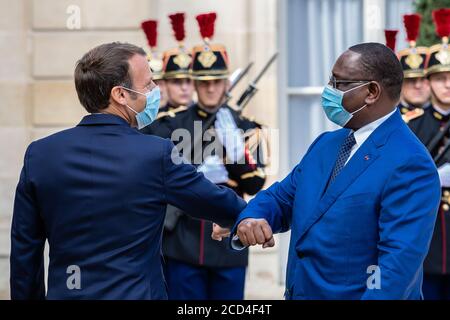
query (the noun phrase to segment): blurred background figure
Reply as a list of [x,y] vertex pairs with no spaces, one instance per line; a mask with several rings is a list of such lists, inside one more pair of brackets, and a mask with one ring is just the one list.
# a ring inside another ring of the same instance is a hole
[[161,112],[168,111],[175,109],[181,106],[189,106],[192,102],[194,90],[189,69],[192,59],[188,49],[184,45],[185,36],[186,36],[184,23],[185,19],[185,13],[177,13],[169,15],[175,39],[178,41],[178,47],[165,51],[163,55],[163,76],[166,85],[167,103],[166,105],[162,107]]
[[163,62],[160,54],[157,48],[158,32],[158,20],[146,20],[141,23],[141,27],[147,39],[148,46],[149,50],[147,57],[149,64],[153,74],[153,78],[156,85],[160,86],[161,96],[161,106],[165,106],[167,102],[167,95],[166,91],[165,82],[163,78]]
[[[176,13],[168,15],[173,31],[173,35],[178,42],[178,46],[170,49],[163,52],[162,66],[162,70],[159,76],[160,80],[157,81],[158,85],[163,88],[164,94],[164,102],[161,103],[157,119],[168,116],[173,118],[177,112],[186,110],[193,102],[194,88],[190,73],[190,67],[192,60],[189,50],[185,47],[184,42],[186,36],[185,27],[185,13]],[[151,130],[155,131],[161,122],[154,122],[152,127],[144,128],[143,132],[149,134]],[[172,132],[165,132],[165,135],[168,135]]]
[[[144,132],[168,138],[178,129],[188,130],[191,139],[186,143],[183,139],[178,146],[184,157],[197,166],[197,170],[214,183],[232,188],[240,197],[246,194],[253,195],[263,187],[265,180],[264,165],[252,154],[249,142],[251,135],[256,135],[261,125],[243,117],[226,103],[227,95],[230,86],[229,79],[229,59],[226,49],[223,45],[211,43],[214,33],[216,12],[196,16],[204,43],[193,47],[192,56],[191,73],[199,101],[189,108],[177,109],[173,112],[169,111]],[[229,247],[228,241],[217,242],[211,238],[213,224],[209,221],[194,219],[175,207],[169,207],[167,212],[165,230],[163,237],[163,250],[166,260],[166,278],[168,287],[169,299],[176,300],[240,300],[244,298],[245,276],[248,259],[248,250],[233,252]],[[239,130],[248,134],[244,136]],[[201,151],[199,159],[197,151]],[[168,75],[179,74],[173,72]]]
[[441,43],[434,45],[430,47],[426,75],[429,80],[431,89],[431,106],[423,110],[414,110],[406,113],[404,117],[413,131],[428,149],[435,161],[439,173],[442,190],[442,197],[434,232],[429,252],[424,264],[424,272],[423,295],[426,300],[450,300],[450,237],[450,223],[449,219],[450,209],[450,131],[450,51],[448,47],[448,38],[450,34],[450,8],[433,11],[433,18],[437,35],[441,38]]
[[419,34],[421,16],[418,14],[403,15],[403,20],[407,36],[409,47],[398,52],[398,55],[404,71],[404,79],[399,107],[402,114],[417,108],[425,108],[429,106],[430,92],[429,82],[425,74],[425,66],[428,52],[428,48],[423,46],[417,47],[416,45]]

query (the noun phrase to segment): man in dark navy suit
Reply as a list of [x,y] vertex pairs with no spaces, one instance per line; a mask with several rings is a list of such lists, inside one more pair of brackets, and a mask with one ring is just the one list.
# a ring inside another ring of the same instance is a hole
[[[80,102],[89,113],[76,127],[34,142],[27,149],[16,193],[11,235],[11,299],[166,299],[167,295],[161,266],[161,238],[166,205],[171,204],[199,218],[212,220],[222,225],[231,225],[246,203],[232,191],[210,182],[192,166],[183,162],[170,141],[154,136],[141,134],[135,127],[141,128],[151,123],[156,118],[159,102],[159,89],[154,85],[144,50],[133,45],[120,43],[111,43],[97,46],[82,57],[75,69],[75,84]],[[47,294],[45,292],[43,254],[45,240],[49,241],[50,253]]]

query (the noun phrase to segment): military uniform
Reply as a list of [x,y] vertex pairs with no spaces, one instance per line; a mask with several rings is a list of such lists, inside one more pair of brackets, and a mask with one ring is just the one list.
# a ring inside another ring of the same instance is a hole
[[167,103],[167,104],[159,108],[158,113],[156,120],[160,120],[159,119],[167,116],[172,117],[174,117],[177,112],[183,111],[189,107],[187,106],[174,106],[169,103]]
[[415,106],[409,104],[405,102],[400,101],[397,107],[400,111],[402,115],[406,115],[405,114],[416,109],[426,109],[430,107],[431,103],[427,103],[423,106],[419,108]]
[[[446,186],[442,186],[442,197],[438,212],[434,233],[430,246],[429,252],[424,262],[424,279],[423,290],[424,298],[432,300],[439,299],[450,299],[450,188]],[[435,160],[438,169],[445,164],[450,162],[450,150],[444,151],[444,147],[450,139],[450,131],[443,132],[450,120],[450,114],[445,114],[443,110],[432,105],[423,110],[418,108],[408,112],[403,115],[404,119],[412,130],[428,149],[431,155]],[[444,36],[443,43],[430,47],[427,68],[427,76],[440,72],[450,72],[450,52],[448,48],[448,38]],[[450,25],[450,20],[446,22]],[[436,137],[441,137],[441,139],[436,139]]]
[[[185,106],[180,106],[176,108],[171,107],[167,105],[162,108],[160,108],[156,119],[152,124],[142,129],[141,132],[147,134],[151,134],[156,135],[167,138],[170,138],[172,132],[169,126],[165,125],[168,118],[174,118],[178,112],[183,112],[189,108]],[[166,119],[162,122],[161,119]]]
[[[240,252],[229,249],[227,241],[220,242],[211,239],[212,223],[207,221],[202,221],[183,215],[178,219],[175,230],[164,233],[163,250],[165,256],[174,259],[201,266],[216,267],[225,267],[246,266],[248,261],[248,254],[247,250]],[[250,154],[250,148],[247,148],[246,163],[242,164],[229,163],[224,165],[228,172],[229,180],[224,185],[232,189],[241,196],[245,194],[253,195],[261,189],[265,181],[263,160],[257,156],[258,151],[254,152],[255,156]],[[170,138],[170,134],[177,129],[187,129],[192,137],[194,141],[200,132],[194,126],[201,124],[201,131],[214,138],[214,123],[208,128],[204,127],[205,123],[214,115],[203,110],[198,104],[194,104],[191,108],[176,112],[174,118],[168,115],[162,118],[148,128],[155,134],[165,138]],[[230,107],[224,106],[231,111],[237,127],[247,132],[252,130],[256,136],[261,127],[258,123],[242,117]],[[209,141],[202,141],[202,153],[214,140]],[[194,152],[192,152],[189,161],[195,165]]]
[[[231,188],[242,197],[246,194],[253,195],[261,189],[265,181],[264,165],[258,138],[261,131],[261,125],[244,117],[227,105],[219,106],[213,111],[203,109],[197,103],[189,107],[181,107],[168,111],[146,129],[146,133],[154,134],[168,139],[176,129],[183,129],[189,132],[191,139],[177,145],[178,141],[174,141],[183,156],[201,171],[210,156],[208,151],[213,146],[220,146],[210,155],[219,159],[221,168],[226,172],[226,179],[216,183]],[[234,251],[230,249],[228,241],[216,241],[211,238],[212,222],[192,218],[176,208],[169,208],[167,212],[163,242],[163,251],[166,261],[165,273],[168,285],[169,299],[243,299],[246,267],[248,263],[248,250]],[[204,44],[194,47],[192,51],[191,77],[195,80],[205,81],[228,78],[228,57],[224,46],[210,43],[212,35],[208,33],[215,18],[215,13],[197,16]],[[230,114],[236,127],[244,131],[245,152],[243,154],[244,161],[234,162],[227,161],[227,150],[220,142],[217,136],[217,127],[218,113],[225,111]],[[198,147],[201,151],[199,158],[196,151]],[[235,221],[230,221],[231,226]]]
[[[191,77],[190,72],[190,65],[192,61],[191,55],[188,51],[183,42],[184,38],[184,29],[182,24],[175,24],[176,28],[174,32],[179,43],[178,47],[167,50],[163,53],[162,64],[161,79],[165,80],[176,79],[188,79]],[[173,117],[174,115],[173,110],[177,109],[177,112],[183,110],[187,105],[180,109],[178,105],[171,105],[168,101],[165,105],[160,107],[157,119],[167,116]],[[173,20],[180,20],[180,17],[184,22],[184,14],[180,13],[168,16]],[[181,32],[181,36],[177,34]]]
[[[439,211],[438,218],[436,222],[435,230],[429,252],[424,264],[424,269],[425,273],[434,274],[450,274],[450,188],[442,188],[442,202]],[[412,131],[415,133],[425,146],[429,146],[434,137],[443,129],[450,119],[450,115],[443,115],[432,106],[420,112],[413,112],[407,113],[404,117]],[[439,153],[450,138],[450,133],[448,132],[430,153],[433,158]],[[435,165],[439,167],[450,161],[450,151],[447,151],[443,157]]]
[[[178,41],[178,46],[165,51],[162,54],[161,68],[153,73],[154,79],[159,80],[184,79],[190,79],[190,65],[192,61],[191,55],[188,51],[184,44],[185,35],[184,20],[185,18],[184,13],[177,13],[169,15],[175,39]],[[186,110],[189,106],[173,105],[168,101],[165,105],[160,106],[156,120],[166,117],[174,118],[176,113]],[[158,132],[163,136],[169,137],[170,132],[162,132],[156,128],[161,123],[155,122],[152,128],[153,132]],[[144,133],[150,133],[149,128],[143,130]],[[165,130],[163,127],[161,130]]]
[[[410,47],[399,51],[397,55],[402,66],[405,79],[424,78],[426,77],[425,67],[429,48],[425,47],[416,47],[416,41],[419,33],[420,21],[420,16],[417,14],[413,14],[409,15],[404,15],[404,25],[406,30],[408,43]],[[401,101],[398,106],[398,108],[402,114],[402,115],[417,108],[416,106],[411,105],[406,101]],[[424,108],[429,106],[428,102],[426,105],[419,107]]]
[[408,104],[404,102],[400,102],[397,106],[397,107],[400,111],[402,115],[403,115],[415,109],[417,107]]

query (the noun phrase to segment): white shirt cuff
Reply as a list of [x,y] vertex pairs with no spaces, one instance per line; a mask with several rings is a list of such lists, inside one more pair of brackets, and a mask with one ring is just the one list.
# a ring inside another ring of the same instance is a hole
[[239,239],[239,237],[235,234],[234,234],[231,241],[231,245],[232,249],[240,251],[245,249],[247,247],[243,245]]

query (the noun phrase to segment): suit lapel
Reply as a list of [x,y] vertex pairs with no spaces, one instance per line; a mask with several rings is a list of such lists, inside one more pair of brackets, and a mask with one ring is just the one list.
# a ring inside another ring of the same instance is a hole
[[[322,217],[346,189],[378,158],[379,153],[376,147],[370,138],[358,149],[358,150],[349,161],[323,195],[313,213],[306,222],[303,229],[300,234],[300,238],[309,230],[312,225]],[[331,175],[332,166],[327,177]],[[328,179],[326,179],[325,186],[327,185]]]
[[323,197],[324,193],[326,190],[330,177],[335,165],[341,146],[345,139],[350,133],[350,130],[346,129],[341,131],[343,132],[330,147],[327,147],[325,151],[327,156],[321,158],[320,161],[320,177],[321,175],[319,190],[318,189],[319,199]]
[[[323,176],[324,178],[320,190],[323,195],[318,202],[318,204],[309,217],[302,226],[300,232],[299,239],[326,213],[344,191],[379,157],[380,153],[379,148],[384,145],[390,133],[401,125],[405,125],[402,120],[398,111],[378,127],[356,152],[333,182],[323,194],[327,184],[335,163],[338,150],[331,160],[326,160],[322,166],[324,171]],[[339,148],[342,143],[337,147]]]

